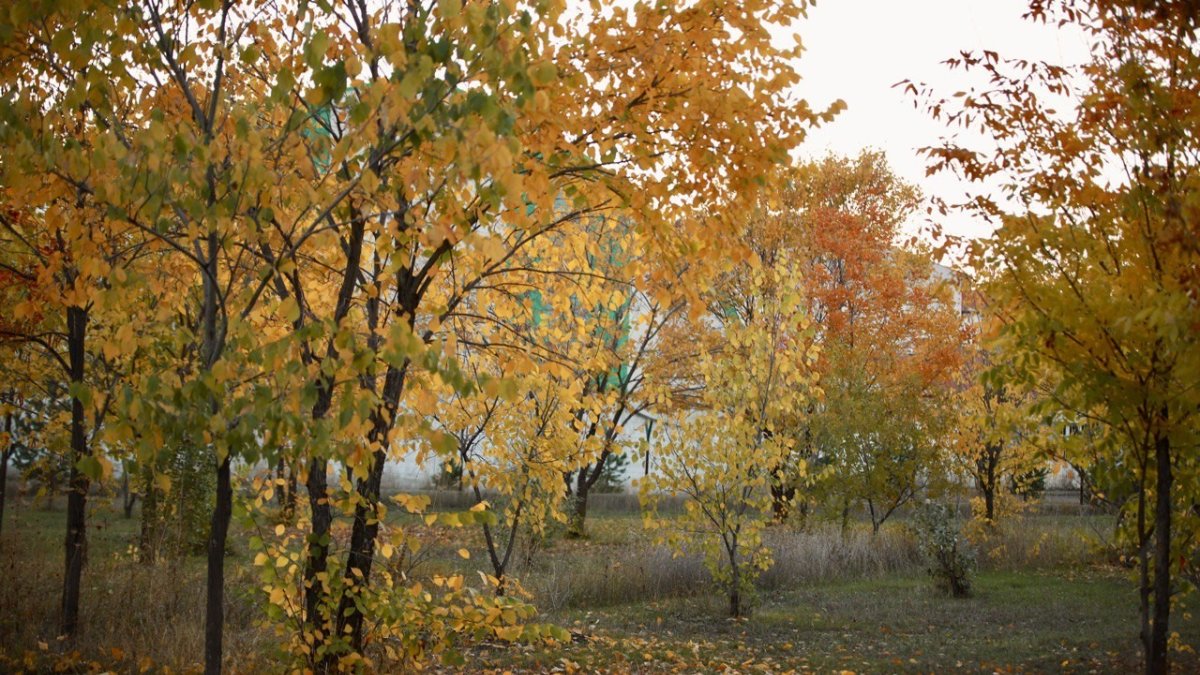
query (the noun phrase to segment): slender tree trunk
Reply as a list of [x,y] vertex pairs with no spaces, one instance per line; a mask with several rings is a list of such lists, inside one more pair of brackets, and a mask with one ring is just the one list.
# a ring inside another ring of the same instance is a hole
[[[206,675],[216,675],[222,672],[224,612],[224,563],[226,540],[232,509],[232,493],[230,469],[231,458],[227,453],[224,458],[216,457],[216,498],[211,519],[207,547],[205,638],[204,654]],[[222,319],[218,305],[217,270],[220,243],[216,230],[209,230],[205,240],[206,250],[205,264],[207,268],[203,277],[203,303],[200,316],[202,331],[200,358],[201,372],[210,372],[223,352]],[[214,397],[209,403],[212,414],[218,413],[220,401]]]
[[274,485],[277,504],[281,512],[286,508],[285,470],[286,471],[285,463],[282,453],[277,457],[274,469],[275,477]]
[[327,461],[323,458],[314,457],[310,459],[306,481],[306,485],[311,513],[311,529],[304,573],[305,591],[305,624],[311,629],[326,631],[319,613],[325,592],[321,578],[327,571],[332,513],[328,497],[327,472]]
[[586,536],[586,519],[590,490],[595,481],[590,479],[593,470],[597,477],[603,470],[604,462],[606,458],[603,454],[595,465],[590,465],[583,467],[577,472],[572,501],[572,511],[570,521],[568,525],[567,536],[573,538],[581,538]]
[[731,572],[731,583],[729,595],[729,604],[730,616],[736,618],[741,617],[743,612],[742,602],[740,590],[741,574],[737,552],[738,545],[736,535],[734,535],[732,543],[726,546],[727,554],[730,562]]
[[295,462],[288,462],[286,468],[285,494],[284,507],[284,514],[286,521],[290,523],[294,521],[297,499],[297,482]]
[[1142,463],[1141,472],[1141,480],[1138,487],[1137,500],[1136,524],[1138,537],[1139,593],[1140,625],[1140,636],[1143,646],[1146,670],[1151,671],[1153,647],[1151,625],[1151,591],[1149,549],[1150,541],[1146,523],[1146,466]]
[[12,443],[13,415],[10,413],[5,415],[5,429],[8,439],[8,443],[3,450],[0,460],[0,533],[2,533],[3,528],[7,490],[8,465],[12,452]]
[[232,494],[230,464],[230,457],[226,456],[218,465],[215,508],[212,515],[207,554],[207,581],[205,643],[205,675],[214,675],[221,672],[224,608],[224,567],[225,547],[232,510]]
[[126,519],[131,519],[133,514],[133,510],[138,497],[132,488],[132,481],[130,477],[130,467],[128,462],[122,462],[122,498],[123,514]]
[[1155,453],[1156,473],[1156,495],[1154,535],[1155,539],[1153,592],[1154,596],[1152,632],[1146,666],[1147,672],[1154,675],[1165,675],[1169,669],[1167,647],[1169,632],[1169,622],[1171,587],[1171,528],[1172,522],[1171,490],[1173,479],[1170,451],[1170,441],[1165,432],[1156,441]]
[[139,541],[139,561],[143,564],[149,565],[154,563],[157,557],[159,536],[159,526],[158,515],[160,496],[158,488],[153,484],[153,470],[149,467],[144,467],[142,477],[144,488],[143,505],[141,511],[141,517]]
[[[90,482],[88,476],[78,469],[78,463],[89,454],[86,430],[86,413],[83,402],[76,393],[71,399],[71,454],[67,514],[67,530],[65,540],[65,573],[62,598],[60,634],[73,637],[78,626],[82,571],[86,557],[86,503]],[[88,319],[87,310],[79,307],[70,307],[67,311],[70,378],[71,384],[78,388],[84,386],[85,362],[84,349]]]
[[368,442],[377,449],[372,454],[371,463],[366,478],[358,481],[358,501],[356,505],[346,566],[344,574],[345,588],[338,605],[336,625],[339,635],[345,635],[348,629],[351,645],[355,651],[361,651],[363,636],[363,613],[355,610],[355,598],[369,585],[375,545],[379,527],[377,506],[379,501],[383,471],[387,456],[386,449],[407,372],[407,362],[400,367],[388,367],[380,397],[383,403],[373,414],[372,428],[368,436]]
[[368,585],[373,563],[373,557],[378,529],[377,509],[386,454],[383,450],[376,450],[373,455],[368,477],[358,482],[359,500],[356,505],[344,581],[344,590],[338,606],[337,620],[338,634],[343,635],[349,632],[352,648],[356,651],[361,651],[363,634],[363,612],[355,610],[355,600]]
[[[310,656],[315,659],[317,646],[329,640],[328,622],[334,617],[321,618],[321,607],[327,596],[325,585],[321,580],[328,570],[328,549],[331,541],[332,509],[329,498],[327,473],[329,464],[324,457],[314,456],[309,459],[305,481],[311,513],[310,533],[304,572],[305,595],[304,606],[304,632],[309,635],[318,632],[324,637],[311,638],[313,651]],[[346,243],[347,258],[333,315],[333,325],[338,325],[349,313],[359,275],[365,229],[365,223],[351,202],[351,213],[355,214]],[[311,411],[313,423],[323,420],[331,409],[334,384],[330,376],[322,374],[317,379],[318,395]],[[326,346],[324,359],[334,363],[339,356],[334,340],[330,340]],[[328,669],[332,662],[330,654],[320,659],[321,668]],[[299,303],[302,299],[299,283],[294,288]],[[317,361],[315,355],[309,354],[307,358]]]
[[586,522],[588,507],[588,498],[590,490],[585,481],[578,488],[573,500],[573,509],[567,533],[569,537],[578,538],[586,537]]

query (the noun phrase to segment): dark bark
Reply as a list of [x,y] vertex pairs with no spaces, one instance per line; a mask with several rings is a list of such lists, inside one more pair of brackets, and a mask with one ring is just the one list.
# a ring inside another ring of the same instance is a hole
[[[71,398],[71,425],[70,434],[71,452],[65,545],[65,569],[59,630],[61,635],[74,636],[78,626],[82,571],[86,560],[86,503],[90,482],[88,476],[78,469],[78,463],[90,454],[86,428],[86,413],[77,391]],[[68,335],[68,360],[70,382],[77,388],[83,386],[85,370],[85,343],[88,318],[88,310],[78,307],[70,307],[67,311]]]
[[985,505],[985,518],[990,523],[995,521],[995,501],[998,481],[996,474],[1001,447],[993,445],[986,445],[983,458],[978,460],[977,465],[979,472],[977,477],[979,490],[984,497]]
[[730,563],[731,583],[729,594],[729,602],[730,616],[736,618],[743,616],[744,609],[740,592],[741,582],[741,570],[738,557],[738,545],[737,534],[733,533],[731,541],[727,540],[726,551]]
[[1140,618],[1140,637],[1143,644],[1146,670],[1151,671],[1152,636],[1151,621],[1151,592],[1149,548],[1151,533],[1147,530],[1146,485],[1147,478],[1146,474],[1147,468],[1143,460],[1140,467],[1140,483],[1137,490],[1136,524],[1138,539],[1139,600]]
[[207,552],[207,576],[205,642],[205,675],[214,675],[221,672],[224,607],[224,563],[226,540],[232,512],[232,493],[230,469],[230,459],[227,455],[218,465],[217,472],[216,501],[211,521]]
[[372,427],[367,439],[372,447],[378,448],[372,454],[367,476],[357,482],[358,499],[356,503],[347,562],[344,574],[345,588],[338,604],[336,625],[339,636],[349,634],[351,646],[356,651],[361,651],[363,638],[363,613],[355,609],[356,599],[362,589],[369,585],[375,545],[379,527],[377,515],[387,445],[407,371],[407,362],[400,366],[388,366],[381,395],[382,405],[373,413]]
[[131,519],[133,515],[133,510],[138,499],[138,495],[132,488],[132,482],[130,476],[130,469],[128,463],[123,463],[122,472],[122,500],[123,514],[126,519]]
[[770,487],[772,498],[772,511],[774,523],[785,523],[791,512],[791,507],[797,491],[794,487],[785,485],[777,478]]
[[[598,481],[612,452],[606,447],[601,453],[595,463],[582,467],[575,476],[575,483],[573,492],[572,511],[567,533],[568,537],[579,538],[586,536],[586,522],[589,492]],[[606,439],[606,445],[611,443],[611,439]]]
[[294,522],[297,499],[297,482],[296,471],[294,462],[288,462],[286,469],[286,478],[284,492],[284,517],[288,523]]
[[319,577],[327,572],[332,513],[328,498],[327,471],[327,463],[324,458],[314,457],[309,462],[306,485],[311,513],[311,529],[308,541],[308,551],[304,572],[305,594],[305,624],[311,628],[323,628],[320,614],[320,610],[325,591]]
[[[230,471],[231,457],[218,458],[216,466],[216,496],[207,543],[206,599],[204,659],[206,675],[216,675],[222,671],[224,606],[224,555],[229,522],[232,511],[232,493]],[[205,238],[206,252],[203,279],[203,302],[200,315],[201,336],[200,351],[201,372],[209,372],[223,353],[225,325],[218,301],[217,266],[220,250],[219,235],[213,230]],[[213,415],[218,411],[220,402],[214,398],[207,403]],[[213,181],[213,170],[210,165],[209,172],[210,186]]]
[[[310,458],[307,469],[306,486],[311,514],[310,532],[304,572],[305,602],[304,622],[306,631],[320,630],[323,635],[329,635],[326,624],[329,617],[321,617],[321,606],[327,594],[320,577],[328,571],[328,550],[331,539],[332,509],[329,499],[327,477],[328,461],[320,455]],[[356,216],[352,221],[348,239],[344,241],[347,258],[333,315],[333,324],[338,326],[347,315],[352,305],[361,262],[366,221]],[[314,424],[324,419],[331,408],[334,389],[333,377],[323,373],[317,380],[317,397],[311,412]],[[327,342],[324,359],[332,363],[340,356],[332,338]],[[298,305],[304,306],[304,294],[298,279],[293,278],[293,289]],[[305,361],[316,360],[313,352],[304,351]]]
[[1169,668],[1167,648],[1168,644],[1171,586],[1171,531],[1172,519],[1171,490],[1173,479],[1169,438],[1164,434],[1156,439],[1155,450],[1156,486],[1154,538],[1153,623],[1146,665],[1147,674],[1165,675]]
[[162,495],[160,490],[154,485],[154,471],[149,467],[143,467],[141,480],[143,487],[143,492],[139,540],[139,561],[143,564],[153,564],[157,558],[160,541],[161,525],[159,514],[159,507]]
[[[497,597],[503,597],[506,593],[506,574],[520,526],[522,505],[518,504],[511,523],[508,528],[508,536],[503,554],[499,552],[499,547],[490,525],[485,522],[482,527],[489,556],[497,582],[495,593]],[[482,496],[476,486],[476,498],[482,503]]]
[[7,493],[7,484],[8,466],[12,451],[12,446],[11,439],[13,428],[13,415],[10,413],[5,416],[5,431],[10,440],[9,444],[4,448],[0,461],[0,534],[3,530],[3,526]]

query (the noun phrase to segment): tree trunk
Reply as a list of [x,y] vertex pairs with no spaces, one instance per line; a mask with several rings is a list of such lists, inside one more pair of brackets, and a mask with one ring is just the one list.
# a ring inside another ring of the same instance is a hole
[[[82,570],[85,563],[86,553],[86,503],[90,482],[88,476],[78,469],[78,463],[89,454],[86,430],[86,414],[83,403],[77,392],[71,397],[71,427],[70,432],[71,454],[67,514],[67,530],[65,540],[65,572],[63,588],[60,635],[74,636],[78,625]],[[72,385],[78,388],[84,386],[85,363],[84,350],[88,317],[86,309],[71,306],[67,311],[70,378]]]
[[286,470],[284,459],[282,453],[277,458],[274,470],[275,474],[274,489],[277,505],[282,513],[286,506],[285,472]]
[[1146,666],[1147,673],[1154,675],[1165,675],[1168,671],[1168,644],[1171,585],[1171,524],[1172,519],[1171,490],[1173,479],[1170,451],[1170,442],[1164,431],[1155,443],[1156,483],[1156,494],[1154,536],[1155,540],[1153,592],[1154,596],[1152,632]]
[[1141,478],[1137,492],[1136,524],[1138,540],[1139,598],[1140,622],[1140,636],[1143,646],[1146,670],[1150,673],[1152,660],[1151,601],[1150,563],[1148,550],[1150,542],[1146,524],[1146,465],[1141,464]]
[[576,474],[576,483],[572,503],[572,512],[566,535],[571,538],[582,538],[586,536],[586,522],[588,502],[590,490],[602,472],[607,458],[607,450],[600,455],[595,464],[582,467]]
[[[302,632],[308,636],[318,632],[322,637],[304,638],[312,641],[310,657],[315,662],[317,647],[330,639],[328,622],[334,617],[320,617],[321,606],[327,595],[325,585],[320,579],[328,570],[328,549],[331,542],[332,508],[329,500],[327,475],[328,461],[320,456],[310,458],[305,481],[311,512],[310,532],[304,571],[305,596]],[[349,203],[353,216],[346,248],[347,258],[332,319],[337,326],[349,313],[359,275],[365,229],[365,219],[358,217],[354,202]],[[331,408],[334,384],[331,376],[323,374],[317,377],[318,394],[311,413],[314,424],[325,418]],[[326,346],[324,359],[333,363],[338,357],[335,340],[329,340]],[[330,655],[324,655],[319,663],[326,669],[331,665]],[[299,300],[299,285],[295,289]]]
[[230,469],[230,457],[226,456],[219,464],[217,470],[216,502],[212,516],[207,547],[207,575],[205,641],[205,675],[214,675],[221,672],[224,607],[224,567],[225,547],[232,510],[232,493]]
[[7,484],[8,466],[12,451],[12,441],[13,415],[10,413],[5,416],[5,431],[7,435],[8,441],[0,457],[0,533],[2,533],[4,520],[6,498],[7,496]]
[[133,515],[133,510],[139,495],[133,489],[133,482],[130,476],[131,472],[129,462],[123,460],[122,465],[122,500],[123,514],[126,519],[131,519]]
[[740,583],[741,579],[739,562],[737,554],[738,547],[736,534],[734,534],[731,545],[727,544],[726,549],[729,558],[731,569],[731,584],[729,592],[729,602],[730,616],[736,618],[742,617],[743,612],[742,601],[740,591]]
[[287,475],[285,485],[285,491],[284,514],[286,521],[290,523],[294,522],[297,499],[297,482],[295,462],[288,462],[286,469]]
[[352,650],[361,652],[363,635],[363,612],[356,610],[355,599],[368,585],[373,562],[374,545],[378,532],[378,513],[376,507],[379,497],[386,454],[383,450],[376,450],[373,454],[370,468],[367,478],[358,482],[359,501],[356,505],[346,568],[344,575],[344,589],[339,603],[336,622],[338,635],[349,634]]
[[796,492],[794,487],[782,485],[780,477],[776,476],[776,480],[772,482],[770,489],[772,497],[772,506],[773,518],[775,522],[781,524],[785,522],[790,514],[792,505]]
[[332,512],[328,497],[327,472],[327,463],[325,459],[315,457],[310,460],[306,480],[306,485],[311,513],[311,529],[304,573],[305,595],[305,605],[304,622],[309,629],[315,629],[327,633],[320,615],[321,604],[325,593],[320,576],[326,574],[328,562],[328,550],[332,520]]
[[379,449],[373,452],[366,479],[358,481],[358,501],[356,505],[346,566],[343,576],[345,585],[338,607],[335,624],[339,635],[345,635],[348,627],[352,650],[361,651],[363,636],[363,612],[355,611],[355,598],[369,585],[375,542],[379,529],[377,505],[379,500],[388,439],[394,422],[408,367],[407,362],[398,367],[389,366],[380,395],[381,405],[372,413],[372,428],[368,435],[368,444]]
[[579,487],[574,497],[573,504],[573,510],[567,533],[568,537],[575,538],[582,538],[586,536],[586,523],[589,489],[585,483]]
[[160,490],[154,485],[153,474],[153,469],[147,466],[142,469],[142,476],[143,492],[139,541],[139,561],[143,564],[149,565],[154,563],[157,558],[161,529],[159,517]]

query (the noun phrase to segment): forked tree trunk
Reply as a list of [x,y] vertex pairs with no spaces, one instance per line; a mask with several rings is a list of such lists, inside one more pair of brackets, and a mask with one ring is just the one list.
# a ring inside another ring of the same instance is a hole
[[344,585],[343,592],[338,604],[335,625],[339,635],[348,635],[352,649],[357,652],[361,652],[363,642],[364,614],[356,609],[356,597],[369,586],[376,540],[379,528],[377,513],[388,440],[405,382],[408,366],[407,362],[399,366],[389,366],[384,378],[383,388],[380,394],[381,404],[372,415],[372,427],[367,441],[378,450],[373,452],[367,476],[357,483],[358,495],[345,571],[343,575]]

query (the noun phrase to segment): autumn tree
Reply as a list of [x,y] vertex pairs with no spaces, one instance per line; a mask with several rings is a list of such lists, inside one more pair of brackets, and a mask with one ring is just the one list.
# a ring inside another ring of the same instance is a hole
[[[53,432],[66,432],[67,512],[64,579],[59,629],[62,635],[73,636],[79,624],[81,579],[86,557],[86,502],[92,482],[111,474],[112,462],[94,449],[111,407],[115,384],[123,369],[122,356],[130,352],[135,339],[133,326],[120,316],[121,311],[134,313],[144,296],[130,291],[125,306],[118,311],[116,294],[125,292],[132,265],[147,251],[145,238],[127,225],[107,216],[86,193],[34,171],[21,161],[11,157],[0,163],[0,267],[6,283],[2,294],[7,316],[0,324],[0,343],[9,348],[12,382],[44,402],[49,410],[67,412],[66,428],[55,426]],[[39,116],[32,103],[45,93],[37,85],[9,82],[0,85],[13,96],[6,113],[19,119]],[[82,112],[62,116],[44,115],[42,132],[54,142],[79,143]],[[27,144],[47,141],[9,125],[0,130],[6,143]]]
[[1029,17],[1081,30],[1092,43],[1091,58],[1079,67],[1002,58],[996,53],[964,54],[949,64],[986,78],[988,83],[945,101],[927,91],[930,112],[948,123],[979,132],[991,145],[971,148],[950,140],[927,150],[933,169],[953,169],[982,188],[965,207],[994,224],[995,234],[971,246],[972,261],[1004,327],[1002,345],[1009,358],[1003,375],[1026,385],[1048,374],[1047,410],[1096,424],[1104,436],[1097,447],[1132,480],[1123,534],[1136,549],[1142,638],[1146,673],[1167,673],[1170,607],[1179,586],[1180,564],[1195,537],[1197,381],[1197,215],[1197,94],[1200,90],[1200,50],[1196,50],[1196,15],[1189,2],[1032,3]]
[[[785,424],[803,411],[808,402],[819,395],[813,368],[817,353],[800,289],[802,262],[783,252],[765,259],[748,250],[746,260],[726,273],[738,281],[740,304],[714,288],[713,313],[702,314],[694,328],[707,347],[698,356],[694,372],[703,385],[696,407],[680,407],[654,443],[654,470],[641,484],[642,496],[648,507],[646,522],[680,553],[700,550],[717,585],[728,595],[730,616],[743,616],[753,596],[753,581],[770,563],[769,553],[762,543],[761,530],[771,503],[772,467],[780,465],[794,441],[786,432]],[[657,503],[663,494],[681,494],[686,497],[684,513],[676,518],[657,516]]]
[[[795,500],[805,509],[815,490],[823,489],[846,506],[864,503],[877,530],[896,510],[916,497],[940,461],[941,420],[962,337],[961,322],[951,288],[936,274],[930,252],[904,239],[901,228],[920,203],[916,189],[895,176],[881,153],[868,151],[853,158],[831,156],[779,172],[757,205],[745,241],[760,256],[789,254],[804,259],[802,290],[822,352],[817,365],[826,397],[812,402],[787,430],[796,439],[791,453],[775,471],[775,515],[785,519]],[[735,283],[729,292],[740,295]]]
[[[79,194],[100,217],[155,242],[165,255],[139,282],[170,299],[151,315],[158,335],[174,334],[128,382],[114,438],[149,453],[155,443],[192,444],[212,453],[215,500],[208,540],[205,670],[221,669],[225,550],[232,506],[234,461],[286,458],[303,469],[310,508],[303,554],[301,649],[312,668],[331,669],[339,657],[360,658],[365,632],[370,616],[385,613],[390,584],[372,584],[385,505],[380,494],[384,462],[434,430],[412,411],[435,381],[467,387],[445,356],[451,318],[476,291],[509,273],[512,256],[576,218],[603,212],[633,214],[650,250],[678,258],[726,224],[725,212],[822,117],[792,97],[794,51],[772,47],[769,25],[791,25],[804,7],[784,2],[637,4],[626,13],[570,13],[558,2],[275,3],[262,0],[156,1],[136,5],[110,0],[70,0],[64,3],[21,3],[3,15],[6,123],[5,160],[61,193]],[[353,517],[346,550],[335,551],[330,527],[336,512]],[[79,121],[72,135],[46,132],[67,120]],[[330,467],[344,466],[346,482],[328,483]],[[684,217],[698,208],[711,214],[703,219]]]
[[998,500],[1003,500],[1006,492],[1020,490],[1022,481],[1046,466],[1046,455],[1038,452],[1038,438],[1046,435],[1040,421],[1033,411],[1035,393],[987,376],[993,365],[989,339],[995,338],[984,333],[966,346],[968,350],[953,399],[955,414],[950,431],[951,449],[958,466],[970,477],[982,501],[983,508],[976,513],[988,524],[996,523],[998,515]]

